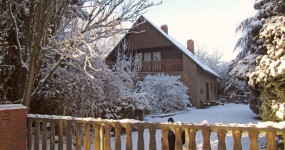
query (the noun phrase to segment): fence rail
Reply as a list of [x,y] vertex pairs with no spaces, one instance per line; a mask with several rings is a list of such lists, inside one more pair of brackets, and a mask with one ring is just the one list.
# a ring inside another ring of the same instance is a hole
[[152,72],[163,71],[167,72],[178,71],[183,71],[183,60],[181,59],[168,59],[170,60],[153,61],[143,61],[142,64],[142,72]]
[[[162,144],[161,146],[163,150],[168,150],[168,130],[172,128],[175,132],[175,135],[181,135],[182,131],[185,131],[185,145],[187,150],[196,150],[196,132],[202,132],[203,140],[203,150],[211,150],[210,139],[211,132],[216,132],[218,137],[218,150],[226,150],[226,145],[225,138],[227,133],[232,133],[234,144],[234,150],[241,150],[242,148],[241,139],[242,133],[248,133],[250,144],[250,150],[258,150],[258,135],[262,133],[266,134],[267,144],[267,149],[276,149],[275,137],[278,133],[285,137],[285,130],[271,127],[258,128],[254,125],[240,125],[236,126],[230,125],[221,125],[215,124],[211,125],[181,124],[156,123],[131,120],[123,120],[119,121],[89,118],[78,118],[62,116],[32,115],[30,114],[28,117],[28,140],[27,144],[28,150],[34,149],[36,150],[40,149],[44,150],[48,149],[52,150],[56,149],[61,150],[71,150],[73,145],[76,150],[81,150],[83,145],[85,150],[91,149],[91,134],[94,134],[93,143],[93,150],[111,150],[111,144],[110,140],[111,136],[110,131],[113,128],[115,133],[114,142],[114,150],[121,150],[121,144],[125,144],[127,150],[133,150],[133,144],[132,131],[137,131],[138,133],[137,146],[138,150],[142,150],[146,149],[153,150],[157,150],[156,135],[156,131],[161,129],[162,137]],[[182,150],[182,141],[181,136],[176,136],[175,145],[175,150]],[[149,141],[144,141],[144,130],[149,128]],[[126,143],[121,143],[121,134],[123,130],[126,134]],[[57,149],[55,146],[55,138],[58,137]],[[145,147],[145,142],[149,143],[149,147]],[[47,135],[49,135],[49,139],[48,141]]]

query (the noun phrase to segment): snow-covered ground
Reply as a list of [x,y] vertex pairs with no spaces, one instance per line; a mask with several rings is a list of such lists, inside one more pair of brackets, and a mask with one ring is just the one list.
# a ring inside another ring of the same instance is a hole
[[[218,123],[229,124],[233,123],[246,124],[252,123],[257,124],[258,120],[254,120],[255,114],[250,110],[248,105],[240,104],[224,104],[226,105],[212,106],[207,109],[192,109],[189,111],[181,112],[170,115],[174,120],[175,122],[190,123],[196,123],[207,122],[210,124]],[[159,115],[154,116],[149,116],[145,117],[145,121],[158,122],[167,122],[169,115]],[[250,142],[247,133],[242,134],[242,143],[243,149],[249,149]],[[233,139],[231,133],[227,133],[226,138],[226,145],[227,149],[233,149]],[[212,149],[217,149],[218,139],[216,133],[212,132],[211,135],[211,143]],[[202,149],[202,144],[203,138],[201,132],[197,132],[196,137],[196,142],[198,150]],[[156,138],[157,150],[161,149],[161,131],[157,129],[156,134]],[[148,149],[149,145],[149,131],[147,128],[144,132],[145,149]],[[137,149],[137,132],[133,132],[132,136],[133,140],[133,149]],[[260,135],[259,145],[264,145],[265,141],[264,135]],[[125,142],[126,136],[122,135],[121,139],[122,145],[122,149],[125,149]],[[112,145],[114,144],[114,140],[112,137]]]
[[[254,119],[255,115],[251,110],[250,110],[248,105],[240,104],[234,104],[230,103],[228,104],[216,106],[212,106],[207,109],[189,109],[191,110],[183,113],[178,113],[172,116],[171,116],[174,120],[175,121],[179,121],[183,123],[200,123],[204,120],[207,120],[209,124],[218,123],[228,124],[231,123],[240,123],[244,124],[251,123],[257,123],[258,121]],[[168,117],[158,117],[149,116],[145,117],[146,122],[147,121],[156,122],[167,122]]]

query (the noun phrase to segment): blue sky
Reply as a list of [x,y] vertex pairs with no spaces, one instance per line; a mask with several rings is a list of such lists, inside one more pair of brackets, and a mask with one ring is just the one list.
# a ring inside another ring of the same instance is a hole
[[237,40],[240,35],[235,33],[235,29],[240,22],[245,19],[256,14],[253,8],[254,0],[163,0],[162,4],[158,6],[151,7],[148,11],[144,16],[151,20],[154,23],[159,26],[163,24],[167,24],[169,34],[175,38],[180,42],[186,46],[187,39],[193,39],[195,42],[195,49],[197,46],[202,47],[207,50],[211,53],[213,50],[217,50],[222,51],[224,55],[223,60],[229,60],[234,59],[236,55],[233,51],[235,44]]

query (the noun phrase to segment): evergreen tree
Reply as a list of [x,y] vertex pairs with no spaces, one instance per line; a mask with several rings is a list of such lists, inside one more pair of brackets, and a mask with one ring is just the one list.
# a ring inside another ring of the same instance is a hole
[[[263,120],[273,120],[275,121],[284,120],[283,113],[284,113],[285,91],[285,25],[285,2],[282,0],[257,0],[254,5],[254,8],[258,11],[256,15],[243,21],[237,29],[239,31],[241,30],[244,34],[239,40],[236,46],[242,48],[231,72],[234,77],[247,81],[254,100],[253,105],[259,105],[258,107],[252,106],[250,107],[256,109],[255,112],[259,112]],[[240,74],[236,71],[241,68],[241,63],[245,71]]]

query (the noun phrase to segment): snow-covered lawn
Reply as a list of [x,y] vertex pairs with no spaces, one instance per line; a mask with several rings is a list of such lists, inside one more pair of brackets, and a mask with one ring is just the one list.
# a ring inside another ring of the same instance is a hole
[[[230,104],[221,105],[217,106],[212,106],[206,109],[189,109],[191,110],[183,113],[178,113],[172,116],[171,116],[174,120],[175,121],[179,121],[183,123],[200,123],[204,120],[207,120],[209,124],[218,123],[228,124],[231,123],[240,123],[244,124],[251,123],[257,123],[258,121],[254,119],[255,115],[251,110],[250,110],[248,105],[240,104],[234,104],[230,103]],[[156,122],[167,122],[168,117],[156,117],[149,116],[145,117],[146,122],[147,121]]]
[[[255,115],[250,109],[248,105],[240,104],[224,104],[226,105],[212,106],[207,109],[192,109],[189,111],[175,113],[171,116],[176,123],[178,121],[184,123],[196,123],[207,122],[210,124],[218,123],[229,124],[233,123],[246,124],[253,123],[257,125],[258,121],[254,119]],[[145,117],[145,121],[158,122],[167,122],[169,115],[159,115],[154,116],[149,116]],[[242,143],[243,149],[249,149],[250,142],[247,133],[242,134]],[[231,133],[227,133],[226,138],[226,145],[227,149],[233,149],[233,139]],[[211,135],[211,143],[212,149],[217,149],[218,139],[216,133],[212,132]],[[200,131],[196,133],[196,139],[197,149],[202,149],[202,144],[203,139]],[[161,149],[161,131],[157,129],[156,134],[156,138],[157,150]],[[147,128],[144,132],[145,149],[148,149],[149,145],[149,131]],[[137,132],[133,132],[132,136],[133,140],[133,149],[137,149]],[[122,149],[125,149],[125,140],[126,136],[123,134],[121,138],[122,142]],[[259,141],[260,145],[264,145],[265,139],[264,135],[261,135],[261,139]],[[113,137],[111,140],[113,145],[114,140]]]

